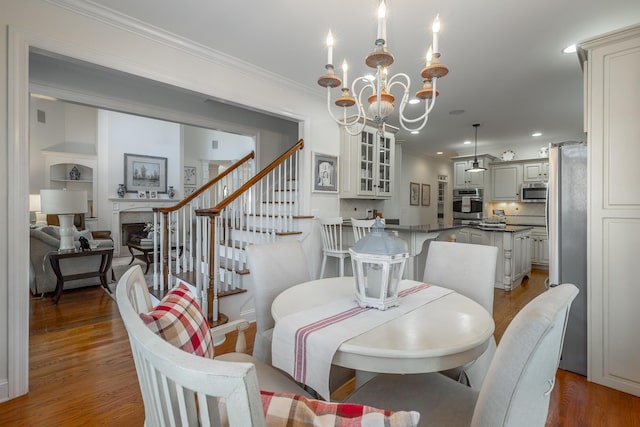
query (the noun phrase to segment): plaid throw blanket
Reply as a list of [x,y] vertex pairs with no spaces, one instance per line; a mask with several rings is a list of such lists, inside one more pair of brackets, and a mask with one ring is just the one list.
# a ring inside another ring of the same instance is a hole
[[266,391],[261,391],[262,402],[267,426],[272,427],[356,427],[360,426],[373,427],[415,427],[419,421],[420,413],[413,411],[402,411],[394,412],[356,404],[328,403],[320,400],[308,399],[303,396],[285,393],[278,393]]

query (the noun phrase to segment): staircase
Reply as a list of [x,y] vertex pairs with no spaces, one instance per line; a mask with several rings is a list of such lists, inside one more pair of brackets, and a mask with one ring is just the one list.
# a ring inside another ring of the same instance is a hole
[[[299,141],[259,173],[254,173],[254,152],[249,154],[173,207],[154,209],[154,230],[161,231],[154,234],[154,246],[159,248],[154,255],[153,294],[160,298],[180,278],[195,287],[197,299],[212,325],[226,322],[227,317],[219,311],[219,298],[225,298],[224,310],[231,310],[230,317],[235,318],[252,297],[246,278],[250,274],[244,249],[247,245],[270,242],[281,239],[302,239],[303,233],[299,228],[299,220],[313,218],[301,214],[301,193],[298,188],[299,154],[304,145],[304,140]],[[169,248],[182,245],[184,249],[180,258],[175,251]]]

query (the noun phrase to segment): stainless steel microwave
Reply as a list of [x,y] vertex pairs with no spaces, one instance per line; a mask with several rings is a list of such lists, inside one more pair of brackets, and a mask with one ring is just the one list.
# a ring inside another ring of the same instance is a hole
[[522,185],[521,192],[521,202],[537,202],[542,203],[546,202],[547,192],[547,183],[527,183]]

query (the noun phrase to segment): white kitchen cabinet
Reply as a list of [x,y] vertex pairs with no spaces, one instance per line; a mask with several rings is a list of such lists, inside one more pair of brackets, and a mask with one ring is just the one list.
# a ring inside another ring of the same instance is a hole
[[640,87],[640,25],[636,25],[583,42],[579,47],[581,58],[585,60],[585,127],[587,132],[589,172],[587,283],[574,302],[584,301],[587,305],[588,342],[587,363],[587,376],[589,380],[640,397],[640,337],[635,326],[640,323],[637,249],[640,236],[640,193],[637,188],[640,177],[638,162],[640,155],[640,105],[637,94]]
[[466,243],[486,245],[491,245],[491,231],[480,230],[475,228],[462,228],[455,231],[456,238],[456,242],[462,243]]
[[375,127],[367,125],[359,135],[350,135],[343,128],[341,135],[341,160],[340,198],[386,199],[390,198],[393,187],[395,149],[395,133],[397,129],[389,126],[385,127],[386,131],[384,136],[379,135]]
[[[482,172],[465,172],[473,166],[474,158],[473,156],[466,156],[464,157],[453,158],[454,174],[454,188],[484,188],[488,186],[488,179],[489,175],[488,171]],[[477,157],[479,166],[486,167],[490,162],[495,160],[494,156],[484,155]]]
[[491,201],[520,201],[520,194],[522,183],[522,164],[516,163],[511,163],[502,165],[498,164],[491,165],[490,169],[491,177]]
[[532,163],[523,163],[523,182],[527,183],[532,182],[547,182],[549,175],[549,162],[536,162]]
[[529,275],[531,271],[531,257],[530,240],[531,228],[518,231],[488,230],[482,230],[472,227],[466,227],[455,231],[456,242],[487,245],[498,247],[498,255],[496,267],[495,287],[509,291],[520,285],[524,277]]
[[531,263],[540,266],[549,266],[549,248],[547,232],[545,227],[534,227],[531,233],[530,245],[531,259]]

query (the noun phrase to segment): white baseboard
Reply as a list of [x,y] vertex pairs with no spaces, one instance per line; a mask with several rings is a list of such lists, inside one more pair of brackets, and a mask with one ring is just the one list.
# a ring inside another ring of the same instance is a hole
[[8,400],[9,400],[8,380],[7,379],[4,379],[0,380],[0,402],[4,402]]

